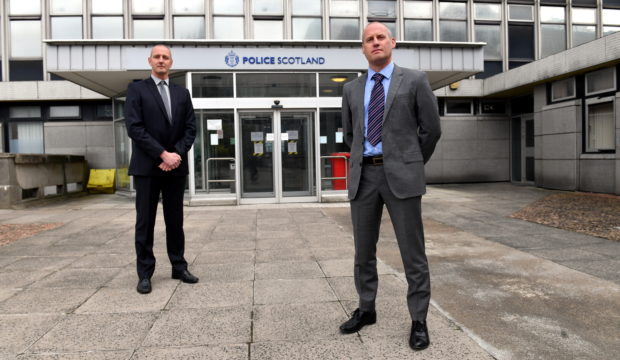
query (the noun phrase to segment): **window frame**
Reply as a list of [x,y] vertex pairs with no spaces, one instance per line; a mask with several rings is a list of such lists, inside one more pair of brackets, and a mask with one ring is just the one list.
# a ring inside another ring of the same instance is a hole
[[[559,80],[551,82],[550,85],[549,99],[549,103],[556,103],[565,101],[577,98],[577,86],[576,77],[572,76],[574,77]],[[568,96],[558,98],[554,98],[554,85],[558,84],[562,82],[566,82],[571,81],[572,79],[573,90],[573,94]]]
[[[593,97],[584,99],[584,109],[583,132],[583,153],[588,154],[597,154],[614,153],[616,152],[615,147],[611,149],[603,149],[591,148],[588,141],[589,135],[589,109],[590,105],[602,104],[607,103],[611,103],[612,107],[612,116],[614,120],[616,116],[616,102],[615,95],[609,95],[611,96],[597,97]],[[615,137],[615,130],[614,132],[614,139]]]
[[[474,115],[474,103],[473,99],[469,98],[456,98],[446,97],[443,102],[444,108],[444,116],[457,116],[470,115]],[[469,113],[454,113],[448,112],[448,103],[452,100],[461,100],[465,101],[466,100],[468,101],[470,105],[470,109]]]
[[[584,77],[585,78],[584,89],[584,93],[586,97],[609,92],[615,92],[617,88],[617,68],[612,66],[612,67],[605,68],[590,72],[586,73]],[[613,87],[596,91],[594,92],[588,92],[588,76],[595,73],[604,71],[608,70],[611,69],[613,73],[612,79],[613,81]]]

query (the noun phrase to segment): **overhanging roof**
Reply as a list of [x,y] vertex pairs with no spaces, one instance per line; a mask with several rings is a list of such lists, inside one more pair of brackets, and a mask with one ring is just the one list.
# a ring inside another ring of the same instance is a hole
[[[172,72],[201,71],[361,71],[367,70],[367,63],[361,52],[360,41],[224,41],[202,40],[189,41],[173,40],[164,41],[108,40],[46,40],[46,67],[49,72],[89,89],[110,97],[125,93],[128,83],[135,79],[146,78],[151,71],[146,59],[153,44],[164,43],[172,48],[174,62]],[[398,42],[394,54],[394,61],[401,66],[426,71],[433,90],[468,77],[484,70],[483,51],[484,43],[434,42]]]

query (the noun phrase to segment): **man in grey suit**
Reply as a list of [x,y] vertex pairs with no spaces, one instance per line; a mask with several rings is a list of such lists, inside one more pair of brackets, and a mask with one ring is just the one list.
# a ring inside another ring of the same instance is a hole
[[388,209],[398,242],[408,284],[407,301],[412,323],[410,345],[413,350],[424,350],[430,343],[426,322],[430,298],[430,278],[424,243],[424,237],[421,213],[421,197],[425,192],[424,164],[430,159],[441,133],[437,103],[425,73],[399,67],[392,62],[392,50],[397,43],[385,25],[374,22],[365,28],[362,40],[362,48],[369,65],[368,73],[345,85],[342,100],[342,119],[346,142],[351,149],[348,191],[350,202],[355,246],[354,279],[359,298],[359,306],[348,320],[339,327],[342,333],[355,333],[364,326],[376,323],[375,301],[378,284],[376,249],[384,204]]

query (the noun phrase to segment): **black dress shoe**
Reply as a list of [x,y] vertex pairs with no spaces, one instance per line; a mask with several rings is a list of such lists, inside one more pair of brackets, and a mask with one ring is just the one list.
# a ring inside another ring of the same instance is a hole
[[350,334],[358,331],[366,325],[376,324],[376,311],[367,312],[361,311],[358,307],[353,313],[350,319],[342,324],[340,327],[340,332],[344,334]]
[[137,292],[141,294],[147,294],[151,292],[152,290],[151,282],[150,279],[146,278],[142,279],[140,279],[138,284],[137,287]]
[[430,344],[430,340],[426,323],[426,321],[413,321],[412,325],[411,334],[409,342],[410,347],[414,350],[423,350],[427,348]]
[[185,283],[197,283],[199,280],[199,278],[193,275],[187,270],[188,269],[178,272],[172,271],[172,278],[174,279],[178,279]]

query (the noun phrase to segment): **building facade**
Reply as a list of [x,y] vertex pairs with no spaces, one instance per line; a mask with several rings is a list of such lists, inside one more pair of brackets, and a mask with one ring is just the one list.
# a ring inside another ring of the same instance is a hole
[[174,49],[174,80],[190,89],[198,119],[198,135],[191,157],[193,166],[188,185],[189,203],[234,203],[344,200],[346,147],[343,143],[339,111],[342,85],[367,70],[360,48],[361,32],[368,22],[379,21],[387,25],[397,39],[395,63],[426,71],[437,96],[444,135],[426,169],[429,183],[500,181],[526,183],[549,188],[620,194],[620,117],[618,113],[620,73],[620,0],[504,0],[430,1],[384,0],[379,1],[321,0],[4,0],[0,9],[0,149],[5,152],[85,154],[91,168],[118,168],[117,188],[131,191],[131,180],[125,175],[130,149],[122,118],[123,96],[128,82],[148,76],[147,51],[155,43],[166,43]]

